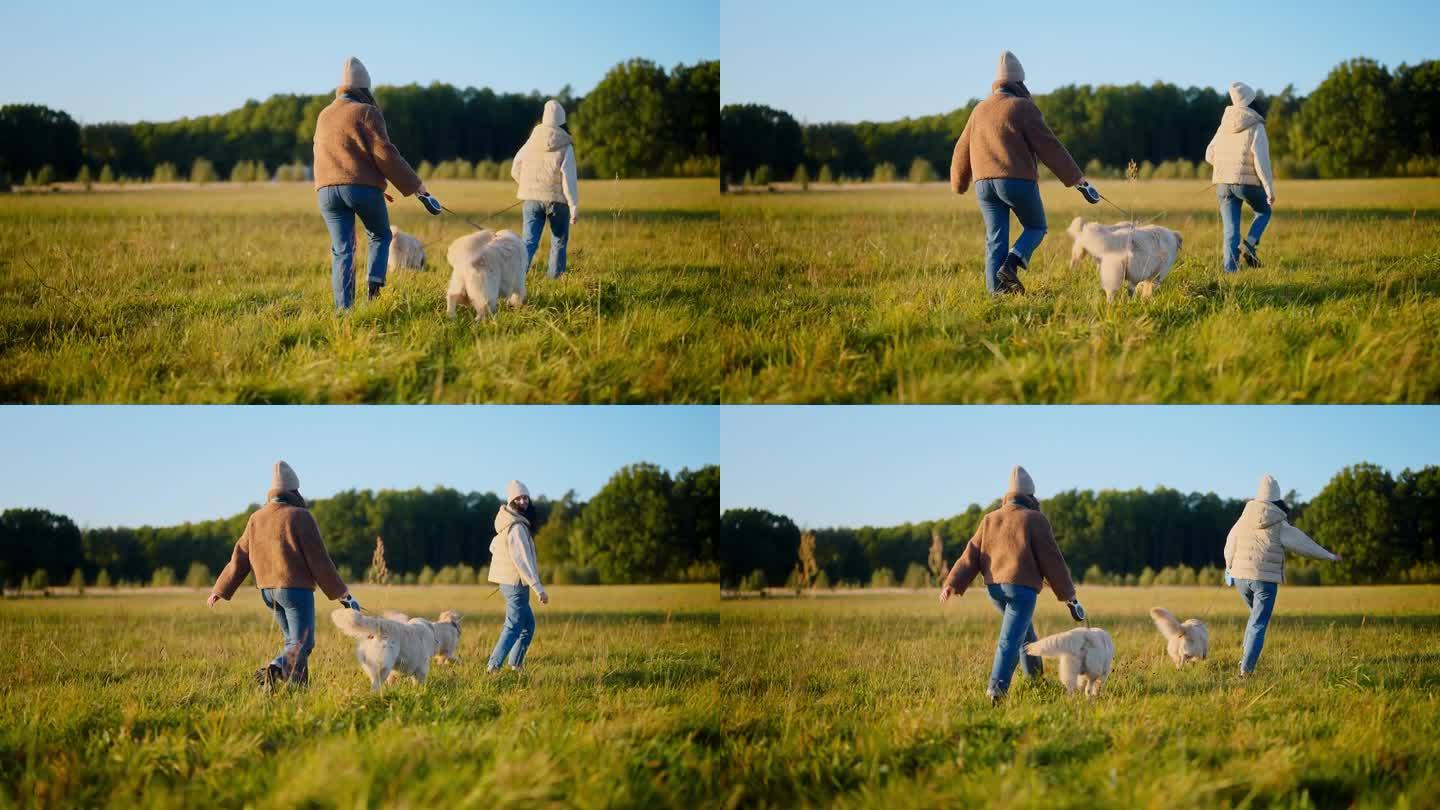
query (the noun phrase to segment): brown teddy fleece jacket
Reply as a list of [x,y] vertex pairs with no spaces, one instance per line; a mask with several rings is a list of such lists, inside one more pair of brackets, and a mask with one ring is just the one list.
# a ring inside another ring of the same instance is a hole
[[404,196],[410,196],[420,188],[421,180],[389,138],[384,118],[378,107],[345,98],[343,87],[334,101],[319,113],[314,138],[314,177],[316,189],[334,185],[353,184],[372,186],[384,190],[388,179]]
[[1046,123],[1041,112],[1022,85],[997,83],[991,89],[997,91],[1003,86],[1011,92],[994,92],[978,104],[971,114],[953,152],[950,173],[951,191],[963,194],[975,180],[1002,178],[1038,180],[1037,156],[1068,187],[1076,185],[1083,175],[1080,168]]
[[[274,501],[280,491],[272,490],[267,497],[267,503],[251,515],[244,532],[234,548],[231,559],[218,578],[212,591],[228,601],[253,569],[257,588],[300,588],[313,590],[318,586],[328,598],[335,600],[345,595],[347,589],[325,547],[315,520],[307,508]],[[291,493],[291,498],[298,498],[298,493]]]
[[977,574],[983,574],[985,584],[1018,584],[1041,590],[1043,581],[1048,581],[1052,590],[1060,601],[1067,602],[1075,598],[1076,592],[1068,567],[1058,546],[1047,518],[1037,509],[1026,508],[1012,503],[1007,504],[985,515],[961,556],[952,567],[945,584],[958,594],[963,594]]

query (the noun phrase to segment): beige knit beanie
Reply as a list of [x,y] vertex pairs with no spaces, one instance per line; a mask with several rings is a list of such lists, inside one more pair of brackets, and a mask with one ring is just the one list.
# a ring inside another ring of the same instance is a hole
[[995,81],[1008,83],[1022,82],[1026,79],[1023,67],[1017,57],[1011,52],[1007,50],[1000,55]]
[[347,58],[343,64],[340,86],[369,89],[371,85],[371,80],[367,69],[358,59],[352,56]]
[[1034,496],[1035,490],[1033,480],[1027,471],[1021,466],[1017,465],[1012,470],[1010,477],[1009,487],[1006,494],[1016,494]]
[[565,124],[566,120],[566,114],[564,109],[558,101],[552,99],[545,102],[542,120],[542,124],[557,127]]
[[517,480],[511,480],[507,485],[506,494],[507,502],[513,502],[517,497],[524,496],[529,497],[530,493],[526,485]]
[[1261,479],[1257,491],[1256,500],[1267,501],[1276,501],[1282,499],[1282,494],[1277,481],[1274,477],[1266,473]]
[[271,489],[285,491],[298,491],[299,487],[298,476],[290,465],[281,459],[275,463],[272,473]]
[[1253,101],[1256,96],[1256,91],[1244,83],[1236,81],[1231,84],[1229,90],[1229,96],[1235,106],[1244,107],[1248,107]]

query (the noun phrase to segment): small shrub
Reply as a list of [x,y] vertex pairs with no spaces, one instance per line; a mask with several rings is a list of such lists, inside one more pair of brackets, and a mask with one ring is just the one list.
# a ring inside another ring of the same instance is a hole
[[428,160],[422,160],[420,164],[416,167],[416,172],[422,181],[429,181],[434,175],[435,166]]
[[1151,587],[1156,584],[1156,573],[1149,566],[1145,566],[1139,575],[1137,582],[1139,587]]
[[836,182],[833,172],[828,164],[823,164],[819,170],[817,175],[816,182],[823,184],[832,184]]
[[171,587],[175,585],[176,577],[174,570],[168,566],[164,566],[157,569],[153,572],[150,583],[150,587]]
[[498,180],[503,179],[498,175],[499,165],[493,160],[485,159],[475,164],[474,171],[474,178],[478,180]]
[[205,564],[197,561],[198,562],[192,562],[187,571],[184,581],[185,586],[191,588],[205,588],[213,581],[208,568]]
[[76,182],[82,186],[87,191],[91,190],[93,183],[92,175],[88,165],[82,165],[76,177]]
[[933,182],[939,178],[933,165],[928,159],[918,157],[913,160],[908,173],[909,182],[918,184]]
[[41,186],[48,186],[52,184],[56,181],[56,174],[54,168],[48,164],[44,164],[35,177],[35,184]]
[[808,190],[810,180],[808,171],[805,164],[801,163],[797,167],[792,179],[793,183],[799,186],[802,191]]
[[895,181],[897,177],[897,170],[894,164],[887,161],[879,164],[875,167],[872,173],[872,182],[879,183],[891,183]]
[[418,574],[416,580],[416,584],[422,586],[428,586],[434,583],[436,574],[430,566],[425,565]]
[[754,185],[768,186],[771,181],[771,171],[769,165],[761,165],[754,170]]
[[907,569],[903,582],[903,586],[908,589],[917,590],[930,587],[930,576],[925,566],[918,563],[910,563]]
[[178,173],[175,164],[167,161],[157,164],[154,169],[152,176],[152,182],[157,183],[174,183],[178,178]]
[[94,585],[97,588],[108,588],[112,587],[111,577],[105,569],[101,569],[97,575]]
[[893,572],[888,566],[881,566],[872,572],[869,586],[872,588],[891,588],[895,587],[895,578]]
[[192,164],[189,178],[190,182],[198,184],[203,184],[217,181],[218,179],[213,163],[207,159],[202,157],[196,159]]
[[812,590],[829,590],[832,588],[828,575],[822,570],[817,575],[812,585]]
[[762,570],[756,569],[750,574],[742,578],[738,587],[740,591],[749,592],[762,592],[767,584],[766,576]]

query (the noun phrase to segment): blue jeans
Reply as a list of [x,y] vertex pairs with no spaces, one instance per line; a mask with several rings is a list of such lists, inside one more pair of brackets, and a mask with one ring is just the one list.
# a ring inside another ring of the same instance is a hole
[[1221,216],[1225,251],[1224,268],[1226,272],[1235,272],[1238,268],[1242,201],[1248,204],[1256,213],[1246,240],[1256,248],[1271,217],[1272,211],[1262,187],[1255,185],[1229,184],[1216,184],[1216,190]]
[[303,680],[308,672],[308,658],[314,647],[316,626],[313,591],[299,588],[275,588],[261,590],[262,601],[274,614],[283,636],[282,652],[273,659],[272,664],[281,668],[287,680]]
[[1235,579],[1235,587],[1251,611],[1244,636],[1242,657],[1240,667],[1242,673],[1247,674],[1253,671],[1258,662],[1264,643],[1269,621],[1278,593],[1278,584],[1244,579]]
[[[985,277],[987,290],[993,294],[997,288],[996,276],[1008,252],[1015,252],[1027,267],[1033,252],[1043,239],[1047,230],[1046,219],[1037,181],[1003,178],[981,180],[975,183],[976,196],[986,227],[986,254]],[[1010,211],[1014,213],[1024,229],[1012,248],[1009,243]]]
[[557,278],[565,272],[568,242],[569,207],[566,203],[534,201],[526,200],[522,210],[522,225],[523,237],[527,250],[527,268],[538,250],[546,220],[550,225],[552,237],[547,274],[547,278]]
[[530,588],[524,585],[508,585],[500,584],[499,590],[506,603],[506,619],[496,645],[489,659],[489,668],[498,669],[504,664],[508,653],[510,666],[518,668],[523,666],[525,656],[535,633],[535,618],[529,602]]
[[382,190],[371,186],[350,184],[322,187],[317,193],[319,208],[330,235],[332,256],[332,291],[336,309],[347,310],[353,305],[355,283],[354,278],[355,216],[359,216],[369,239],[369,250],[367,266],[368,281],[378,284],[385,284],[389,249],[392,239],[388,214]]
[[992,584],[987,586],[991,600],[1003,616],[988,688],[989,694],[1002,695],[1008,691],[1017,663],[1023,662],[1023,669],[1028,676],[1037,677],[1043,673],[1043,661],[1040,657],[1022,655],[1023,644],[1039,640],[1032,623],[1038,591],[1027,586],[1015,584]]

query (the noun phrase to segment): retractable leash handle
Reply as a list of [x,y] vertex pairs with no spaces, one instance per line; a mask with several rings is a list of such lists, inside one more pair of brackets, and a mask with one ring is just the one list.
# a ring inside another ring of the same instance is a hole
[[1101,195],[1095,187],[1087,181],[1079,184],[1075,187],[1080,194],[1092,205],[1100,203]]
[[1077,622],[1085,622],[1087,614],[1077,598],[1065,603],[1073,619]]
[[443,206],[438,199],[428,194],[420,194],[416,197],[429,213],[436,216],[440,215],[443,209]]

